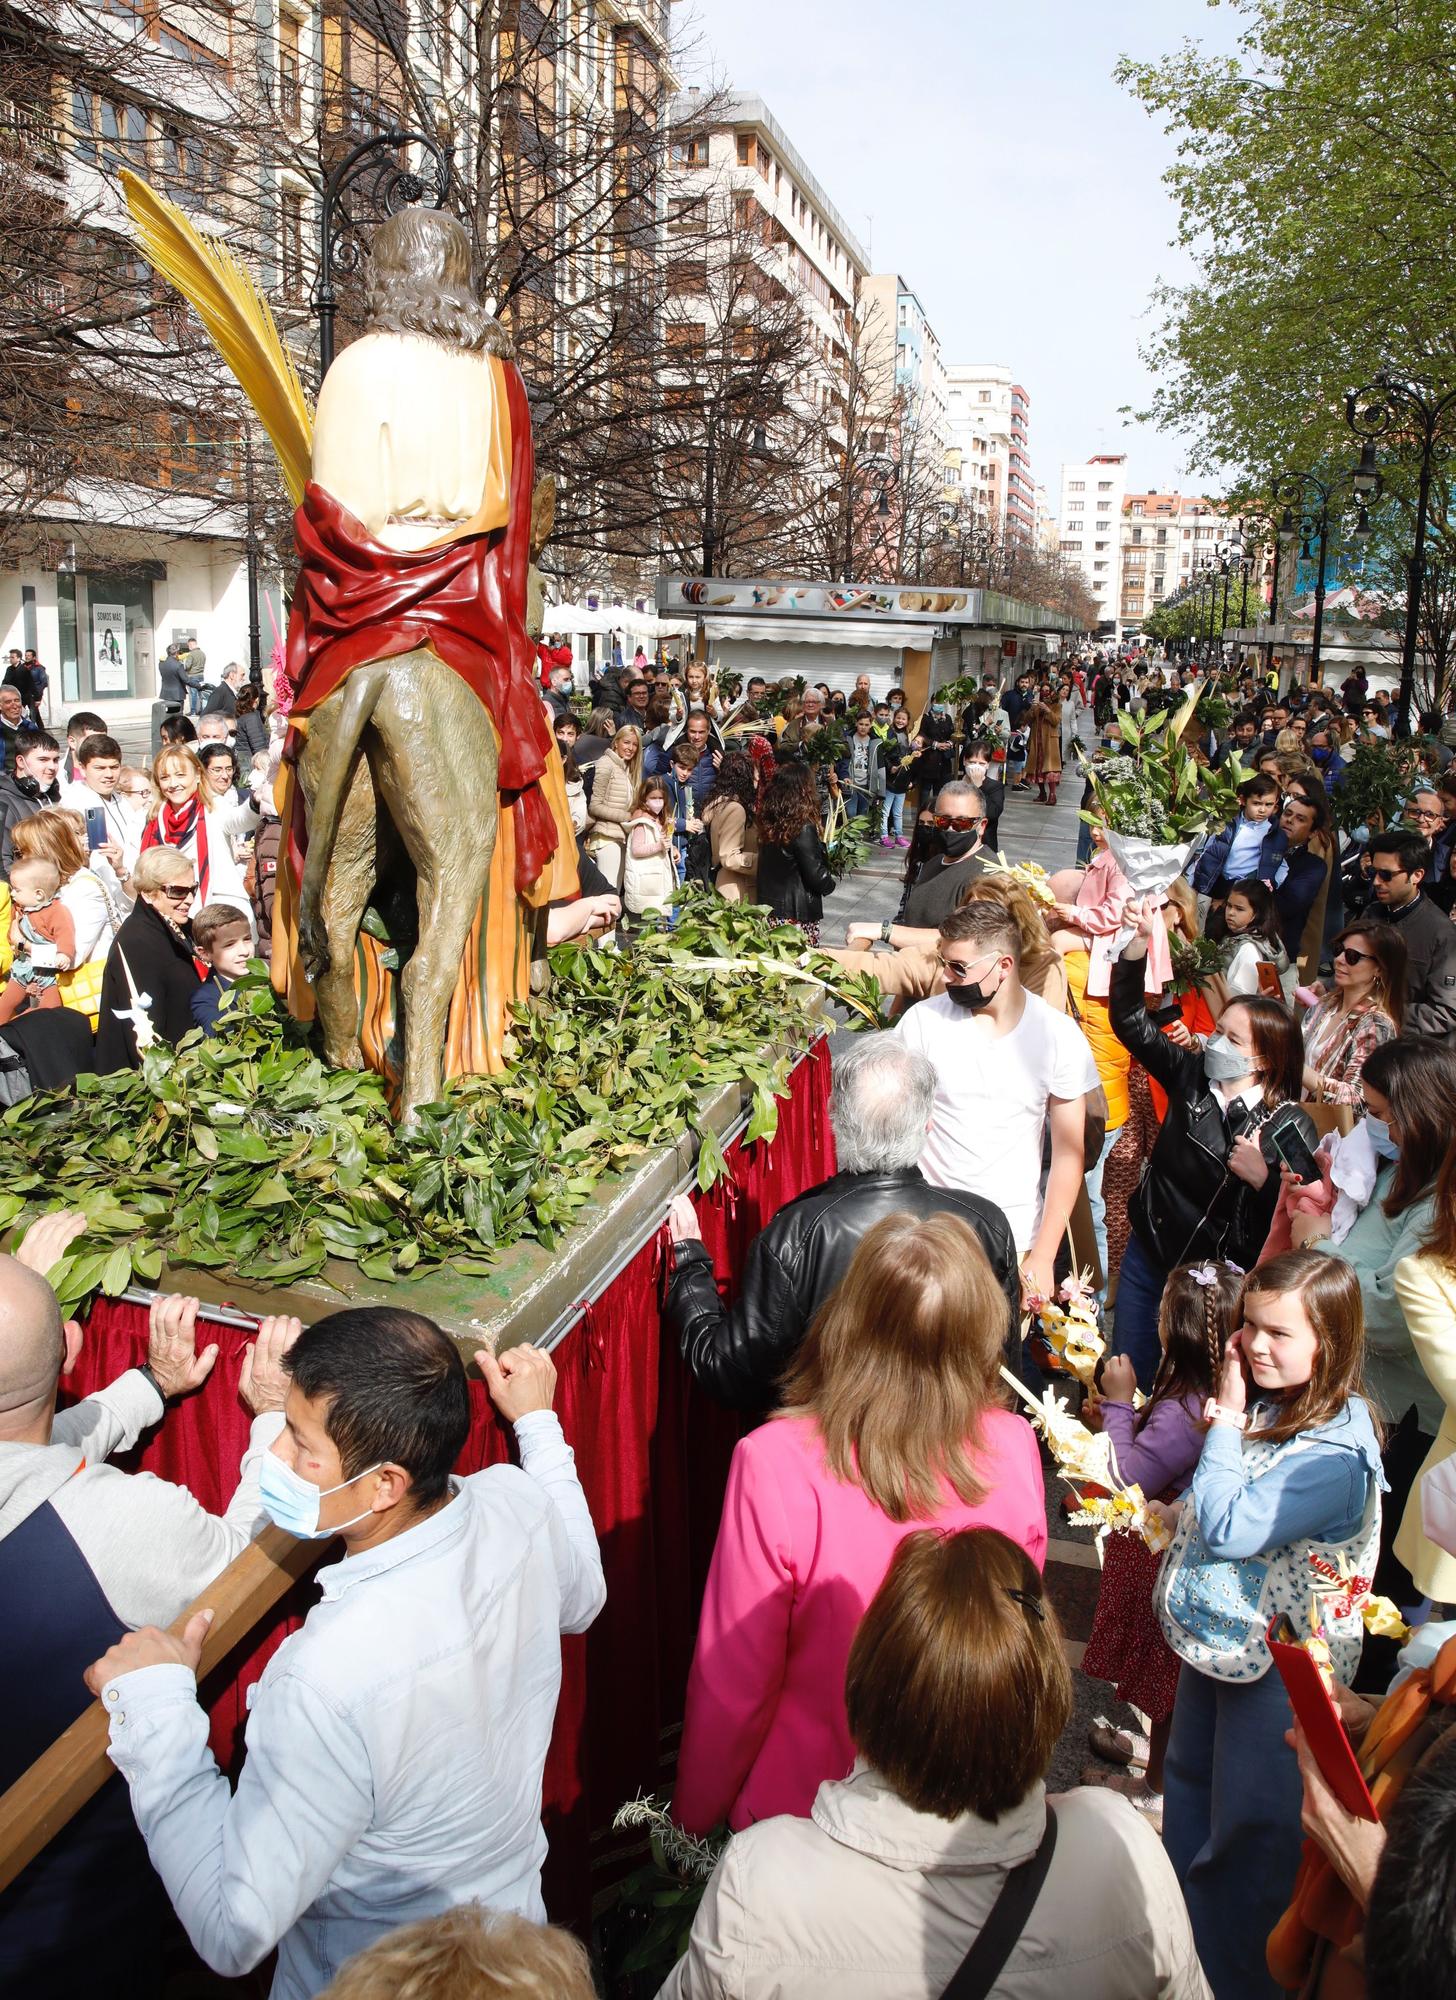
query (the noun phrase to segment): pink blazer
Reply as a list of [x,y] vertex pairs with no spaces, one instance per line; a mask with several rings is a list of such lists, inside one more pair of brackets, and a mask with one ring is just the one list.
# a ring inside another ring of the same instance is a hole
[[692,1662],[673,1810],[682,1825],[701,1834],[725,1819],[733,1831],[781,1813],[807,1817],[821,1781],[846,1777],[854,1760],[842,1695],[846,1663],[858,1621],[883,1580],[900,1540],[920,1528],[997,1527],[1043,1566],[1047,1539],[1042,1469],[1034,1432],[1023,1418],[998,1410],[987,1413],[977,1469],[988,1491],[980,1504],[966,1505],[946,1485],[943,1505],[931,1521],[892,1522],[858,1486],[838,1481],[828,1472],[817,1427],[810,1418],[773,1419],[741,1440],[734,1454]]

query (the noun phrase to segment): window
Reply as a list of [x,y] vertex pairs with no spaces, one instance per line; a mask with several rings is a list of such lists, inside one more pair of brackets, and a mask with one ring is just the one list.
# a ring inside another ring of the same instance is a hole
[[1096,504],[1099,513],[1108,513],[1111,509],[1111,501],[1099,500]]
[[1156,542],[1160,547],[1166,545],[1168,532],[1166,528],[1159,528],[1156,532]]
[[1104,540],[1098,540],[1095,544],[1095,548],[1097,552],[1106,551],[1109,547],[1109,543]]
[[301,295],[303,288],[303,253],[304,197],[300,192],[285,189],[282,200],[281,221],[281,266],[282,288],[286,297],[294,299]]
[[1064,553],[1080,553],[1082,546],[1081,540],[1073,540],[1063,539],[1060,543],[1060,550]]
[[1142,528],[1134,528],[1131,532],[1131,542],[1134,546],[1140,544],[1142,540]]
[[698,135],[674,139],[672,147],[672,165],[681,168],[692,168],[705,167],[708,163],[708,143],[706,137]]
[[1097,490],[1100,492],[1109,492],[1112,490],[1113,482],[1109,480],[1098,481],[1098,486]]
[[1079,480],[1069,482],[1069,486],[1068,490],[1072,492],[1085,492],[1085,481]]
[[300,27],[297,20],[285,14],[280,16],[278,62],[280,114],[287,124],[298,124],[301,110],[300,75]]
[[992,399],[990,390],[980,390],[978,397],[978,401],[982,404],[989,404]]
[[1142,517],[1145,513],[1145,506],[1143,502],[1136,500],[1130,503],[1129,512],[1134,517]]
[[700,197],[673,197],[667,203],[666,227],[671,234],[691,234],[700,233],[703,226],[704,216]]
[[1085,502],[1081,501],[1069,501],[1067,510],[1069,513],[1077,513],[1085,510]]
[[754,148],[752,135],[740,133],[736,138],[736,155],[738,164],[746,166],[753,164],[753,154]]
[[97,155],[94,135],[95,113],[95,99],[88,89],[77,86],[72,89],[71,120],[77,158],[96,163]]
[[146,118],[140,106],[119,104],[104,98],[95,101],[99,112],[102,160],[109,166],[125,165],[144,173],[146,169]]

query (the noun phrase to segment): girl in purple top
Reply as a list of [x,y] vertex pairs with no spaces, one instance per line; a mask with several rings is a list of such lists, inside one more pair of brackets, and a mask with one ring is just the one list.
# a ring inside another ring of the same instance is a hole
[[[1126,1356],[1112,1356],[1102,1366],[1099,1391],[1084,1409],[1084,1420],[1098,1422],[1111,1439],[1117,1472],[1124,1483],[1138,1483],[1147,1499],[1174,1499],[1187,1488],[1199,1459],[1207,1427],[1202,1415],[1206,1399],[1215,1393],[1244,1275],[1232,1264],[1179,1266],[1170,1273],[1161,1300],[1159,1326],[1162,1358],[1150,1397],[1140,1410],[1134,1410],[1135,1369]],[[1120,1699],[1145,1712],[1150,1722],[1145,1779],[1119,1776],[1103,1765],[1084,1770],[1083,1781],[1123,1788],[1140,1808],[1161,1808],[1162,1772],[1180,1665],[1163,1637],[1151,1601],[1161,1558],[1136,1536],[1120,1532],[1108,1538],[1096,1615],[1083,1660],[1084,1673],[1113,1683]],[[1090,1747],[1110,1763],[1124,1766],[1140,1760],[1134,1738],[1099,1722],[1089,1732]]]

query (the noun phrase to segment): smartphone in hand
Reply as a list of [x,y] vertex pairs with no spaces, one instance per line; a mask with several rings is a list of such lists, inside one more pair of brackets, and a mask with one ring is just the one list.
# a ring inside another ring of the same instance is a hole
[[1318,1162],[1303,1135],[1295,1128],[1284,1128],[1270,1134],[1272,1144],[1280,1159],[1287,1165],[1302,1185],[1318,1185],[1323,1178]]

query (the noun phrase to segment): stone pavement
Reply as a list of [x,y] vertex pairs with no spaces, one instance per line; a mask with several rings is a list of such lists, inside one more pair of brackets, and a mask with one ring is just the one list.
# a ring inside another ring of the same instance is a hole
[[[1088,1725],[1102,1715],[1122,1726],[1137,1726],[1131,1711],[1117,1701],[1109,1685],[1086,1678],[1079,1670],[1083,1649],[1090,1633],[1100,1579],[1100,1559],[1091,1530],[1069,1525],[1061,1508],[1065,1491],[1048,1466],[1046,1586],[1062,1623],[1069,1661],[1074,1669],[1075,1706],[1072,1719],[1059,1744],[1047,1781],[1054,1792],[1080,1784],[1083,1767],[1093,1760],[1087,1742]],[[999,828],[998,845],[1009,860],[1035,860],[1050,872],[1074,863],[1078,829],[1077,811],[1083,787],[1079,779],[1061,789],[1055,809],[1035,804],[1035,793],[1009,793]],[[822,934],[824,944],[842,944],[848,922],[892,919],[900,899],[906,850],[876,847],[864,865],[826,900]]]

